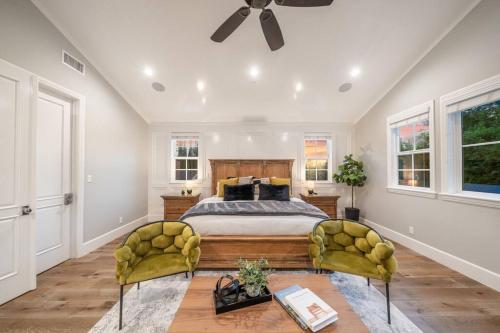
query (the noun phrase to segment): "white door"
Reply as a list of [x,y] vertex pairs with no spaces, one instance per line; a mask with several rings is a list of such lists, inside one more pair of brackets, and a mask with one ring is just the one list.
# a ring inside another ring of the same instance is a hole
[[30,74],[0,59],[0,255],[0,305],[30,290],[35,288],[33,237],[33,224],[29,215],[23,215],[23,207],[30,204],[32,192],[31,180],[32,170],[31,152],[30,103]]
[[47,93],[39,92],[37,104],[37,139],[36,190],[37,194],[36,221],[36,269],[38,274],[70,258],[70,225],[71,219],[70,202],[65,202],[65,195],[71,194],[71,103],[63,98]]

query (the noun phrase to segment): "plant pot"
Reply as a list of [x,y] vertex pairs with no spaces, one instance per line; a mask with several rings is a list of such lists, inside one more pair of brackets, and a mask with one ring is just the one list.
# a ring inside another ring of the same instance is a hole
[[260,295],[261,287],[260,285],[245,285],[245,289],[248,296],[252,297],[256,297]]
[[360,210],[357,208],[346,207],[345,210],[345,218],[350,220],[359,221]]

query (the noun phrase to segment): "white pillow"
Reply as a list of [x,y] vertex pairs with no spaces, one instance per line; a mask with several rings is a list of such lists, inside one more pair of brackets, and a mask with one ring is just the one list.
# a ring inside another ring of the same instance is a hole
[[252,184],[253,180],[253,176],[247,176],[243,177],[239,177],[238,180],[238,185],[241,185]]

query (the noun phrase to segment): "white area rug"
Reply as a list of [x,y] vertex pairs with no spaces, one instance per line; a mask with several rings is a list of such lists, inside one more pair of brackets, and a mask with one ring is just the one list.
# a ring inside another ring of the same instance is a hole
[[[183,274],[143,282],[139,290],[134,286],[124,296],[123,321],[123,333],[139,332],[164,333],[170,325],[191,281],[185,278]],[[333,274],[329,274],[330,280],[344,296],[368,328],[374,333],[396,332],[413,333],[421,333],[420,329],[411,322],[398,308],[391,304],[391,325],[387,324],[386,305],[386,298],[373,286],[367,286],[366,279],[361,277],[336,272]],[[109,312],[89,331],[93,333],[110,332],[118,332],[119,303],[117,302]],[[220,276],[223,271],[200,271],[195,274],[202,276]],[[280,271],[276,274],[313,274],[312,272],[298,271]]]

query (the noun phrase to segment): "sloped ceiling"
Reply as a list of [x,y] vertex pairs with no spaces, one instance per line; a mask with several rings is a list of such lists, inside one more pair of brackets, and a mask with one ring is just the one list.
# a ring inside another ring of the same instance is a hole
[[[32,0],[35,4],[76,46],[143,117],[152,122],[237,122],[255,119],[272,122],[354,122],[391,88],[412,65],[478,2],[467,0],[336,0],[331,7],[313,8],[290,8],[270,5],[280,23],[285,39],[285,47],[275,52],[270,51],[262,34],[257,10],[222,44],[212,42],[209,37],[224,20],[245,2],[236,0]],[[260,74],[257,80],[251,80],[248,74],[250,66],[259,66]],[[353,88],[344,94],[338,91],[339,85],[352,82]],[[164,92],[153,91],[151,84],[156,81],[162,83],[166,88]],[[143,72],[145,65],[154,68],[154,77],[147,77]],[[350,75],[350,70],[358,65],[362,73],[354,79]],[[197,88],[197,80],[205,81],[205,91],[199,92]],[[304,88],[295,96],[298,81]]]

